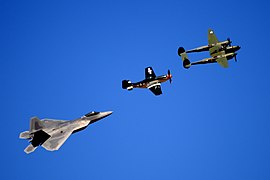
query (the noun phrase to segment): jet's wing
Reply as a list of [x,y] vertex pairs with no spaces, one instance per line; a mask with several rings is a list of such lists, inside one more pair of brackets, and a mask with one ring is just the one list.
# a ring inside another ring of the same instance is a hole
[[218,43],[219,42],[216,36],[217,35],[215,35],[213,30],[209,29],[208,32],[208,43],[209,45]]
[[154,84],[148,87],[148,89],[156,95],[158,95],[162,94],[162,92],[161,88],[160,83],[155,83],[157,84]]
[[153,67],[149,67],[145,68],[145,79],[154,79],[156,76],[153,69],[151,68]]
[[44,127],[55,127],[59,126],[59,125],[64,123],[68,121],[64,120],[61,120],[49,119],[44,119],[42,122]]
[[59,131],[61,130],[57,131],[53,134],[52,134],[50,138],[45,141],[42,145],[46,150],[53,151],[58,150],[69,137],[72,133],[73,131],[70,130],[66,131]]

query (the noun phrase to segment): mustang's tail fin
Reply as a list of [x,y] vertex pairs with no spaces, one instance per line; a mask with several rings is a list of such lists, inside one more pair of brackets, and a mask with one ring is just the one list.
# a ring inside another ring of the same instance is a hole
[[182,59],[183,63],[183,67],[187,69],[190,68],[191,64],[188,58],[187,53],[186,53],[184,48],[183,47],[179,47],[178,50],[178,54]]
[[130,80],[123,80],[122,83],[122,87],[123,89],[132,90],[133,89],[133,85]]

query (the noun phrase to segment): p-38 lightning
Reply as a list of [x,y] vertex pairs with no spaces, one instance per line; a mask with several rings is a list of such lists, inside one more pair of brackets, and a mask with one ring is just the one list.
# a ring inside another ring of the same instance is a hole
[[135,83],[133,83],[129,80],[123,80],[122,83],[122,88],[124,89],[131,90],[134,88],[147,88],[156,95],[158,95],[162,94],[162,92],[160,84],[168,80],[169,80],[171,84],[172,80],[172,76],[170,72],[170,70],[168,70],[168,74],[160,76],[156,76],[152,68],[153,67],[149,67],[145,68],[145,79],[139,82]]
[[[237,53],[236,53],[240,48],[240,46],[233,46],[232,47],[230,38],[224,41],[220,42],[215,35],[213,30],[209,29],[208,32],[208,45],[185,51],[184,47],[179,47],[178,51],[178,55],[181,56],[183,63],[183,67],[187,69],[192,65],[202,64],[213,63],[217,62],[219,64],[223,67],[226,68],[228,67],[228,60],[235,58],[235,61],[237,61],[236,57]],[[201,52],[203,51],[209,51],[211,57],[210,58],[206,58],[196,62],[190,62],[186,53]]]
[[69,121],[63,120],[44,119],[40,120],[37,116],[30,119],[30,130],[20,133],[20,139],[28,139],[31,144],[26,147],[24,151],[28,154],[32,152],[40,145],[47,150],[52,151],[58,150],[63,144],[70,136],[72,134],[76,132],[80,131],[84,129],[89,125],[95,122],[112,114],[112,111],[105,112],[91,112],[77,119]]

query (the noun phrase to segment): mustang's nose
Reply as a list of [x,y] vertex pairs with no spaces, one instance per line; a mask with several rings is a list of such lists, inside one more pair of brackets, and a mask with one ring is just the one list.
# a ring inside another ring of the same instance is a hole
[[241,47],[240,46],[236,46],[236,51],[238,51]]

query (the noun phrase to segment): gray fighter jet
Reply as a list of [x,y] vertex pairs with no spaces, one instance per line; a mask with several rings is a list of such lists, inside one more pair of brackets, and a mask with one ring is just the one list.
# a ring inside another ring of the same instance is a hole
[[19,138],[24,139],[28,139],[31,144],[26,147],[24,151],[28,154],[32,152],[40,145],[47,150],[52,151],[58,150],[68,138],[72,134],[79,131],[85,129],[89,125],[95,122],[112,114],[112,111],[105,112],[91,112],[77,119],[69,121],[64,120],[44,119],[40,120],[37,116],[30,119],[30,130],[20,133]]

